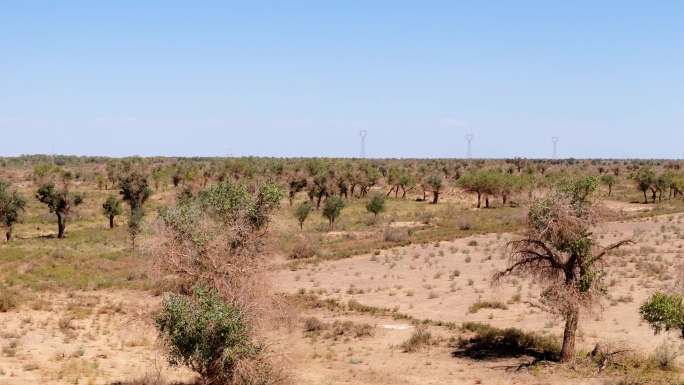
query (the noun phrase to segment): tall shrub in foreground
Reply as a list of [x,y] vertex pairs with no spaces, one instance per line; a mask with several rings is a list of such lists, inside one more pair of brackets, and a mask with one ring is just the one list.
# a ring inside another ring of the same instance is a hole
[[170,348],[169,359],[172,364],[183,364],[200,374],[203,378],[222,383],[229,383],[241,360],[258,356],[262,348],[252,342],[249,329],[244,315],[240,308],[225,302],[215,292],[197,287],[191,295],[169,294],[164,299],[161,310],[155,318],[155,323],[163,339]]
[[251,189],[244,185],[231,182],[223,182],[180,200],[175,206],[160,211],[158,237],[152,240],[155,272],[161,284],[176,289],[165,297],[163,308],[156,317],[157,328],[169,347],[169,359],[172,364],[185,364],[200,374],[205,383],[228,384],[283,384],[284,376],[271,365],[259,340],[260,329],[273,313],[274,298],[270,296],[263,262],[260,257],[260,248],[272,214],[278,207],[283,196],[278,186],[267,184]]

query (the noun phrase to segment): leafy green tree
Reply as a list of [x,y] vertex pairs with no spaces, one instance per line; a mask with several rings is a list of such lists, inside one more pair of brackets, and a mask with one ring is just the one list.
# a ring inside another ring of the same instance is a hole
[[82,196],[79,194],[69,192],[67,188],[57,189],[53,183],[48,183],[43,185],[37,190],[36,197],[39,201],[47,205],[51,213],[55,213],[57,217],[58,227],[58,238],[64,238],[64,234],[67,220],[72,208],[81,204],[83,200]]
[[334,224],[336,219],[340,216],[341,212],[345,205],[343,201],[340,197],[336,196],[330,196],[325,202],[322,212],[323,216],[328,219],[329,223],[330,230],[334,230]]
[[304,189],[307,185],[307,179],[300,175],[293,175],[288,182],[289,191],[288,192],[289,203],[291,207],[296,194]]
[[508,173],[498,173],[497,178],[498,179],[495,184],[496,189],[496,193],[500,194],[502,199],[502,204],[505,206],[508,202],[509,198],[512,194],[520,192],[524,188],[523,178],[519,176]]
[[640,307],[640,313],[643,319],[650,324],[656,334],[673,329],[680,331],[682,338],[684,338],[684,305],[682,296],[678,294],[668,294],[657,292]]
[[53,163],[41,162],[34,166],[33,174],[35,179],[37,183],[44,184],[47,180],[51,178],[52,175],[60,172],[60,168]]
[[489,195],[493,195],[497,190],[499,180],[497,178],[498,175],[488,170],[479,170],[467,174],[463,176],[458,180],[457,184],[467,192],[473,193],[477,193],[477,208],[481,208],[482,198],[483,194],[485,197],[485,207],[489,207]]
[[653,194],[653,199],[655,203],[655,190],[656,176],[653,170],[647,167],[641,167],[634,176],[634,177],[638,190],[642,192],[644,197],[644,203],[647,204],[648,202],[647,195],[647,191],[652,190]]
[[310,202],[306,201],[298,205],[295,211],[295,216],[297,219],[300,226],[300,230],[303,230],[303,224],[308,217],[313,208]]
[[610,174],[603,174],[600,179],[602,183],[606,185],[608,188],[608,196],[611,196],[612,190],[612,188],[616,181],[616,177],[614,175]]
[[438,202],[439,196],[443,187],[443,178],[439,175],[434,174],[429,176],[426,183],[433,195],[433,199],[431,203],[436,205]]
[[114,220],[116,216],[121,215],[123,211],[119,200],[114,194],[110,194],[107,199],[103,204],[103,215],[109,218],[109,227],[114,229],[115,225]]
[[16,191],[9,192],[9,183],[0,180],[0,221],[6,228],[6,240],[9,242],[12,238],[13,225],[19,220],[19,214],[25,210],[26,200]]
[[385,197],[381,194],[373,194],[369,200],[366,205],[366,210],[374,215],[374,219],[377,219],[377,215],[383,211],[385,207]]
[[132,171],[121,177],[118,182],[122,199],[129,204],[130,210],[130,215],[128,224],[130,236],[134,247],[137,235],[140,233],[144,216],[144,204],[153,193],[149,185],[147,176],[137,171]]
[[633,242],[629,240],[620,241],[605,248],[598,247],[592,236],[591,229],[597,210],[592,198],[598,184],[595,178],[587,177],[562,183],[551,195],[534,203],[528,214],[528,228],[526,236],[522,239],[509,242],[510,263],[508,268],[494,275],[496,281],[512,274],[520,274],[532,277],[546,288],[542,291],[542,302],[549,310],[562,316],[565,321],[564,335],[560,358],[561,362],[568,362],[574,358],[576,333],[579,321],[580,309],[584,306],[589,306],[605,293],[606,287],[602,281],[604,276],[601,260],[609,251]]

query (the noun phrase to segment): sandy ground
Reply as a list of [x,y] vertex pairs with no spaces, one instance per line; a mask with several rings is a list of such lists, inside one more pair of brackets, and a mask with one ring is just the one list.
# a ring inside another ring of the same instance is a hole
[[[516,238],[515,234],[488,234],[429,245],[414,245],[312,265],[300,270],[279,272],[276,280],[281,290],[291,293],[303,290],[316,293],[322,298],[333,298],[343,301],[353,299],[363,304],[399,310],[416,318],[455,322],[480,321],[499,327],[513,327],[561,336],[563,324],[538,308],[540,286],[526,279],[514,278],[495,286],[491,282],[492,275],[506,266],[503,250],[507,241]],[[603,224],[596,229],[596,235],[604,246],[628,237],[638,242],[607,258],[609,295],[593,313],[584,313],[580,326],[579,349],[591,350],[597,342],[618,344],[649,352],[665,341],[677,341],[676,336],[666,334],[655,336],[650,328],[640,320],[638,309],[641,303],[658,288],[672,286],[680,270],[683,252],[682,214],[621,223],[617,222]],[[367,365],[361,367],[337,360],[337,366],[326,360],[317,365],[308,360],[301,370],[312,385],[316,384],[327,363],[333,383],[405,383],[410,384],[473,383],[502,384],[515,383],[563,383],[563,379],[555,379],[551,382],[494,368],[504,366],[500,363],[485,363],[453,358],[448,348],[438,349],[427,354],[411,355],[392,350],[391,346],[409,337],[412,331],[384,329],[371,342],[353,344],[350,348],[362,354],[366,348],[374,353],[367,356]],[[507,310],[483,309],[474,314],[469,312],[470,305],[481,300],[507,302]],[[375,376],[384,380],[365,379],[356,381],[351,373],[357,376]],[[375,320],[375,326],[388,320]],[[591,383],[588,378],[581,383]],[[430,368],[425,370],[421,362]]]
[[[488,234],[427,245],[412,245],[344,259],[305,265],[294,271],[286,269],[274,273],[276,288],[285,293],[313,292],[322,298],[353,299],[363,304],[391,308],[418,318],[455,322],[480,321],[499,327],[516,327],[529,331],[559,335],[563,324],[538,308],[539,285],[523,278],[514,278],[493,287],[490,276],[505,267],[504,248],[506,241],[516,238],[515,234]],[[94,291],[73,293],[46,293],[40,298],[30,298],[19,309],[0,314],[0,384],[106,384],[113,381],[137,378],[150,373],[160,373],[167,379],[184,381],[193,377],[188,371],[169,368],[157,347],[150,315],[160,299],[148,293],[129,291]],[[292,372],[298,384],[421,384],[603,384],[605,379],[583,378],[578,380],[568,376],[549,377],[524,370],[512,371],[520,362],[514,359],[482,361],[454,357],[447,341],[455,332],[432,326],[429,331],[444,342],[419,352],[405,353],[399,347],[416,329],[404,321],[355,313],[341,315],[320,309],[305,311],[301,318],[314,316],[325,322],[344,320],[370,325],[373,332],[363,337],[342,336],[333,338],[306,335],[300,323],[290,329],[274,330],[269,336],[270,349]],[[683,215],[670,215],[649,219],[601,224],[596,230],[597,238],[606,245],[624,238],[633,238],[637,243],[607,258],[609,295],[602,303],[602,309],[583,316],[580,325],[579,348],[589,350],[598,342],[620,343],[649,353],[663,341],[677,341],[673,335],[656,335],[639,319],[638,306],[657,289],[674,285],[679,273],[684,244]],[[468,308],[480,299],[506,302],[507,310],[483,309],[473,314]]]
[[64,294],[46,293],[28,300],[19,310],[0,314],[0,344],[2,351],[0,358],[0,385],[57,384],[103,384],[115,380],[135,379],[148,375],[162,374],[165,378],[181,380],[191,378],[192,374],[185,370],[171,370],[156,345],[156,333],[151,323],[150,310],[160,300],[145,293],[126,291],[109,292],[95,291]]

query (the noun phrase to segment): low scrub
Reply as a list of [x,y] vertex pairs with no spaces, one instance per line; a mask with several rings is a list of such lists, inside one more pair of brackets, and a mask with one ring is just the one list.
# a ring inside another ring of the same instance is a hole
[[402,227],[394,227],[386,226],[384,230],[383,237],[384,241],[389,242],[406,242],[410,239],[409,229]]
[[477,312],[482,309],[493,309],[508,310],[507,306],[503,303],[498,301],[479,301],[472,304],[469,308],[469,313],[473,314]]
[[311,317],[304,320],[304,330],[307,335],[312,336],[322,336],[323,338],[336,340],[343,337],[354,338],[371,337],[374,333],[374,329],[372,325],[361,323],[355,323],[351,321],[335,321],[332,323],[326,323],[315,317]]
[[312,241],[307,239],[298,239],[292,247],[288,255],[288,258],[293,260],[310,258],[314,257],[317,253]]
[[419,326],[414,332],[409,339],[403,342],[400,346],[403,352],[410,353],[419,351],[436,343],[435,339],[427,329],[423,326]]

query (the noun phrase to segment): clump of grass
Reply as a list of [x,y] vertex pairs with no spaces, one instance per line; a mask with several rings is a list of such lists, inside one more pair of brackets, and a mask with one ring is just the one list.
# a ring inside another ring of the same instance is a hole
[[330,331],[328,334],[328,338],[336,338],[341,336],[359,338],[372,336],[374,333],[374,329],[371,325],[363,323],[364,324],[355,323],[351,321],[335,321],[330,327]]
[[473,314],[477,312],[482,309],[495,309],[508,310],[507,306],[503,303],[498,301],[478,301],[469,306],[469,313]]
[[304,332],[310,336],[319,335],[324,331],[328,331],[323,336],[323,338],[336,339],[343,337],[348,337],[359,338],[371,336],[374,334],[374,329],[371,325],[363,323],[355,323],[351,321],[334,321],[332,324],[326,323],[315,317],[310,317],[304,320]]
[[325,329],[327,326],[324,322],[319,319],[315,317],[310,317],[304,320],[304,331],[307,333],[312,333],[319,332]]
[[416,352],[435,343],[435,341],[430,332],[423,326],[419,326],[409,338],[400,345],[403,352],[409,353]]
[[7,312],[14,309],[18,307],[21,301],[21,297],[18,291],[13,289],[2,286],[0,286],[0,312]]
[[666,343],[662,343],[656,347],[650,358],[653,363],[657,365],[660,369],[665,370],[673,370],[675,367],[674,362],[682,353],[675,347],[671,345]]

